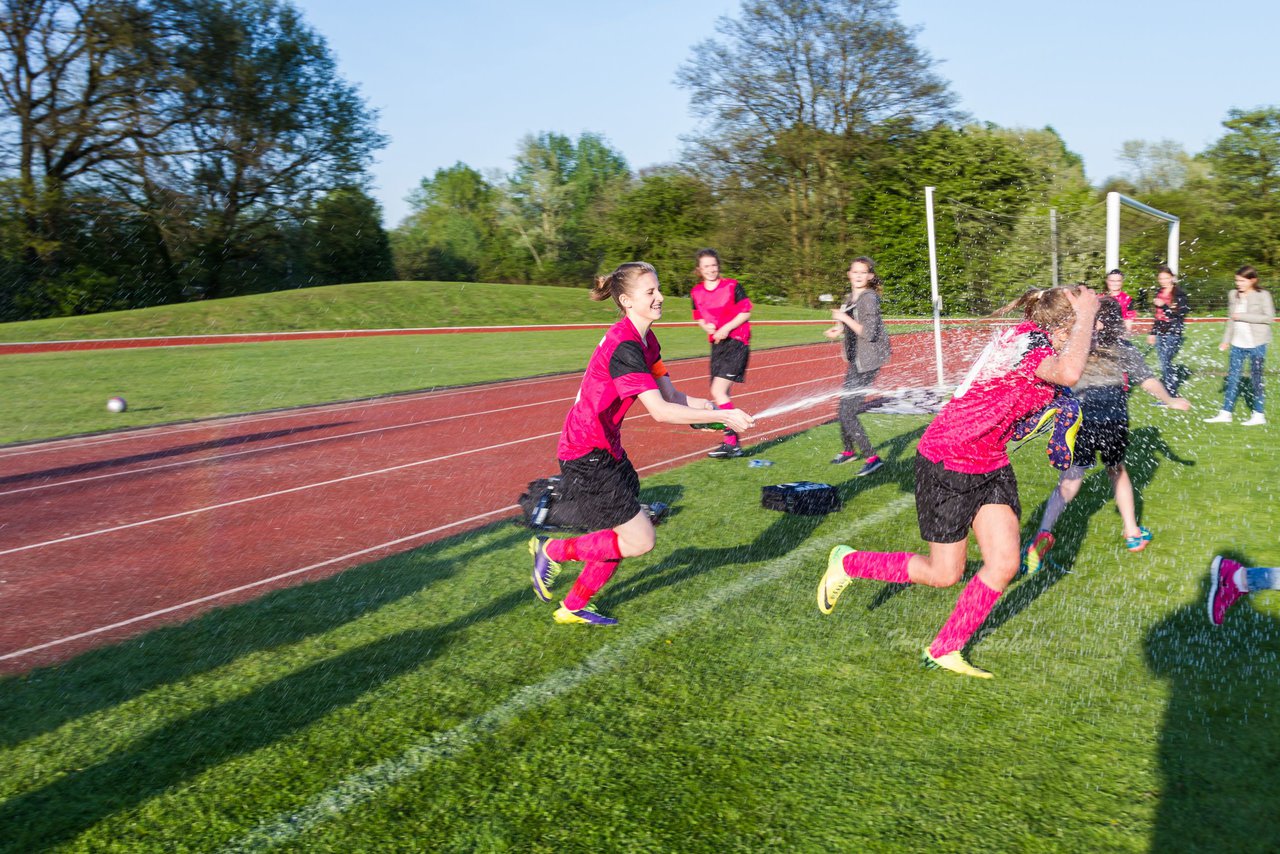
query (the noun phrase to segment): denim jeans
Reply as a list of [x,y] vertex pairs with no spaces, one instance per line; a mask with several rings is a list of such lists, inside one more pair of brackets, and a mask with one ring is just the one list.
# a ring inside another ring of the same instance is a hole
[[1264,398],[1263,375],[1267,345],[1263,344],[1252,348],[1231,347],[1228,373],[1226,383],[1223,409],[1229,412],[1233,409],[1236,400],[1245,360],[1249,361],[1251,378],[1254,395],[1252,407],[1254,412],[1264,412]]
[[1162,381],[1168,394],[1173,397],[1177,397],[1179,380],[1173,361],[1183,342],[1183,334],[1157,334],[1156,339],[1156,348]]

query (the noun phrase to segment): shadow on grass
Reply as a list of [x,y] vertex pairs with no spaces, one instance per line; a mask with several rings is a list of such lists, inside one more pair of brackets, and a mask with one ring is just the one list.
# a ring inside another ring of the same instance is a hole
[[[1204,597],[1208,590],[1207,572],[1201,587],[1203,597],[1172,612],[1150,628],[1145,639],[1147,663],[1152,672],[1167,681],[1169,697],[1162,725],[1158,754],[1161,786],[1151,842],[1151,851],[1208,852],[1280,852],[1280,824],[1276,820],[1276,793],[1280,786],[1280,684],[1276,677],[1276,663],[1280,655],[1280,621],[1257,611],[1242,601],[1231,610],[1220,628],[1208,621]],[[1224,552],[1247,563],[1243,555]]]
[[[134,639],[87,652],[69,661],[0,680],[0,744],[10,746],[96,711],[113,707],[156,688],[231,663],[240,657],[322,634],[452,576],[473,557],[513,546],[528,537],[526,530],[501,533],[500,523],[367,565],[352,568],[328,579],[277,591],[247,603],[208,612],[190,622],[149,632],[142,639]],[[432,556],[475,537],[485,537],[476,548],[438,558]]]
[[[1088,530],[1090,517],[1109,505],[1115,508],[1111,483],[1105,469],[1099,465],[1086,476],[1079,493],[1063,512],[1054,528],[1056,541],[1044,566],[1036,575],[1015,582],[1003,595],[988,619],[966,647],[972,648],[1020,613],[1072,571]],[[1159,428],[1148,426],[1132,431],[1125,463],[1133,486],[1136,514],[1140,523],[1143,516],[1142,492],[1153,480],[1160,465],[1159,456],[1184,466],[1195,466],[1195,460],[1181,458],[1161,437]],[[1021,543],[1029,542],[1038,529],[1046,502],[1042,502],[1030,513],[1024,513]],[[1117,512],[1113,535],[1118,539],[1123,538],[1123,528]]]
[[[322,424],[308,425],[228,437],[110,459],[98,460],[19,474],[0,477],[0,484],[18,483],[86,473],[133,464],[170,458],[203,451],[230,448],[289,436],[300,433],[345,426],[356,422],[343,421]],[[274,449],[262,448],[264,452]]]
[[59,778],[41,788],[14,797],[0,804],[0,826],[7,829],[0,851],[28,851],[68,841],[103,820],[137,806],[235,758],[274,745],[402,675],[437,660],[459,631],[529,604],[532,595],[525,589],[506,593],[443,625],[397,633],[315,664],[266,684],[249,694],[160,727],[126,749],[97,764]]

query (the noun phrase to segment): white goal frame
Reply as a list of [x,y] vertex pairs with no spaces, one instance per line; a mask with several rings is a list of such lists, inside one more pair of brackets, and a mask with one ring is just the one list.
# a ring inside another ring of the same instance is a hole
[[1106,196],[1106,225],[1105,272],[1120,268],[1120,209],[1122,205],[1168,222],[1167,263],[1176,276],[1179,269],[1180,217],[1157,209],[1117,192],[1109,192]]

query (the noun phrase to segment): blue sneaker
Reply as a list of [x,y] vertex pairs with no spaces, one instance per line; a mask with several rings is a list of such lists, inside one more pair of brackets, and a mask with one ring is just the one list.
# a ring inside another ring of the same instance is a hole
[[553,600],[550,590],[562,568],[559,563],[550,559],[546,554],[545,547],[549,537],[536,535],[529,542],[529,550],[534,559],[531,577],[535,594],[544,602],[549,602]]
[[867,458],[867,459],[860,471],[858,471],[856,476],[866,476],[871,474],[878,470],[884,465],[884,462],[877,454]]
[[559,624],[580,624],[600,627],[604,627],[617,625],[618,620],[599,614],[589,605],[573,612],[563,605],[553,614],[554,621]]
[[1146,548],[1154,536],[1151,531],[1145,527],[1139,526],[1140,534],[1135,537],[1125,537],[1126,548],[1132,552],[1139,552]]

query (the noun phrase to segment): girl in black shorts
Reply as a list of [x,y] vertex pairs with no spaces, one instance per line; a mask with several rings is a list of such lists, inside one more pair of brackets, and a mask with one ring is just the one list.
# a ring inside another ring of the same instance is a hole
[[[597,280],[590,294],[595,301],[612,298],[624,316],[608,330],[589,361],[576,400],[566,417],[557,452],[563,477],[557,512],[565,525],[590,529],[592,533],[560,540],[537,535],[528,544],[533,557],[532,581],[535,592],[543,601],[552,602],[551,588],[565,561],[583,561],[584,568],[553,617],[557,623],[605,626],[617,623],[588,606],[589,600],[615,572],[621,559],[648,553],[656,543],[652,521],[639,505],[639,479],[621,444],[620,425],[633,403],[638,399],[655,421],[677,424],[704,423],[715,406],[712,401],[690,397],[675,389],[662,363],[659,344],[650,326],[662,316],[663,297],[654,267],[644,262],[629,262]],[[736,431],[745,431],[753,425],[752,417],[739,409],[720,411],[714,417]]]

